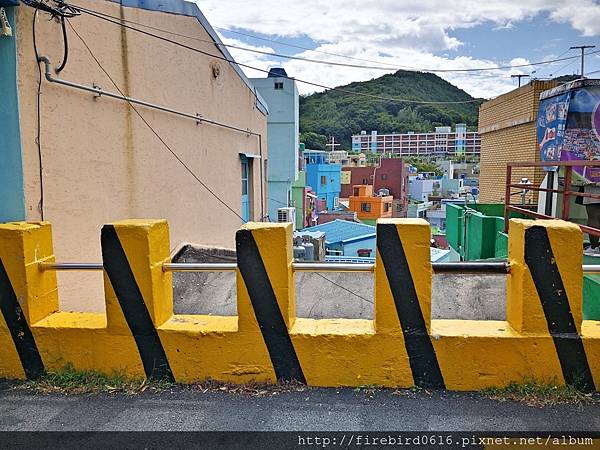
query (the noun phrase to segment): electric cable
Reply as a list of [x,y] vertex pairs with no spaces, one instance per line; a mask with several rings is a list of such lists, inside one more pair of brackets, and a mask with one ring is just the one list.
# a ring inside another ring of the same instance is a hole
[[[558,56],[557,58],[560,58],[570,52],[572,49],[569,48]],[[568,62],[567,64],[563,66],[559,69],[554,71],[554,70],[551,72],[557,72],[561,70],[565,67],[571,64],[572,64],[572,62]],[[548,76],[552,76],[552,73],[550,73],[550,68],[548,68],[548,70],[543,71],[548,74],[546,75]]]
[[[504,70],[515,68],[552,64],[557,62],[579,58],[579,55],[566,58],[558,58],[551,60],[537,62],[512,65],[474,68],[454,69],[443,69],[421,68],[411,66],[391,65],[382,63],[378,66],[369,66],[328,61],[277,53],[258,50],[231,44],[219,43],[212,40],[203,39],[171,31],[129,20],[123,19],[104,13],[75,5],[72,6],[92,15],[97,14],[104,17],[139,26],[168,34],[185,38],[213,44],[217,46],[222,46],[269,56],[329,65],[355,68],[379,70],[410,70],[423,72],[442,73],[455,73]],[[312,51],[311,49],[306,48],[307,50]]]
[[32,29],[33,50],[35,54],[36,62],[38,69],[38,84],[36,98],[36,111],[37,117],[36,142],[38,155],[39,169],[40,192],[39,211],[41,220],[44,221],[44,188],[43,165],[41,138],[41,100],[42,78],[42,71],[38,61],[39,57],[37,44],[36,29],[36,23],[38,11],[39,10],[36,6],[33,16]]
[[[477,99],[458,101],[429,101],[402,99],[380,96],[346,89],[337,87],[332,87],[292,77],[281,75],[280,77],[296,81],[297,82],[313,86],[328,90],[346,93],[352,95],[371,98],[384,101],[417,104],[454,104],[481,103],[482,99]],[[95,13],[82,9],[83,12],[100,19],[137,32],[187,49],[198,53],[234,64],[240,67],[244,67],[268,74],[269,70],[263,69],[243,63],[239,63],[232,59],[227,58],[223,56],[213,54],[161,36],[151,33],[111,19]]]
[[311,272],[313,273],[324,279],[345,291],[361,299],[366,302],[371,303],[369,304],[374,304],[374,302],[356,293],[341,285],[330,279],[318,272]]
[[[215,193],[209,186],[204,183],[186,163],[182,159],[166,142],[154,128],[149,123],[131,102],[126,101],[140,119],[162,144],[196,181],[201,185],[220,203],[224,206],[244,223],[247,221]],[[111,76],[102,65],[86,42],[73,26],[67,18],[67,22],[75,34],[80,40],[91,56],[102,71],[108,78],[116,89],[125,97],[125,94]]]
[[68,59],[69,52],[68,43],[68,37],[65,23],[65,19],[63,15],[62,17],[61,15],[60,20],[62,30],[64,47],[63,59],[61,65],[56,69],[56,73],[59,74],[65,67],[67,63]]
[[250,34],[222,27],[213,27],[216,29],[227,32],[236,34],[258,40],[275,43],[276,44],[299,49],[327,55],[330,56],[335,56],[351,60],[366,62],[377,64],[383,66],[387,64],[382,62],[369,59],[361,58],[340,54],[329,52],[295,44],[292,44],[288,42],[280,41],[273,39],[265,38]]
[[[247,222],[242,217],[203,182],[165,141],[155,129],[148,122],[131,102],[127,101],[129,105],[148,128],[162,144],[193,177],[199,183],[216,199],[243,222]],[[74,27],[69,20],[65,18],[72,30],[87,50],[92,58],[122,96],[126,97],[124,93],[112,77],[106,70],[97,58],[87,43]],[[42,168],[40,136],[40,110],[39,97],[41,93],[42,75],[41,67],[38,62],[39,77],[38,92],[38,148],[40,160],[40,177],[42,177]],[[319,273],[315,272],[316,275],[345,291],[361,299],[366,302],[373,304],[372,301],[350,290]],[[38,9],[36,8],[33,27],[34,49],[37,61],[39,57],[37,50],[37,45],[35,35],[35,19],[37,15]],[[42,198],[39,205],[43,205],[43,187],[42,190]],[[43,219],[43,207],[42,209],[42,221]]]

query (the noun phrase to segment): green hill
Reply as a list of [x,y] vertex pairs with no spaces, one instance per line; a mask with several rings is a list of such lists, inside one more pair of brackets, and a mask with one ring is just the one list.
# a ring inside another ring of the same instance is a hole
[[[396,132],[400,133],[409,131],[420,132],[433,131],[435,126],[449,126],[458,123],[466,123],[471,130],[477,127],[479,102],[447,105],[429,104],[425,105],[405,102],[387,101],[336,91],[326,91],[300,97],[300,122],[301,142],[305,143],[307,148],[324,149],[329,136],[335,136],[336,140],[342,144],[341,148],[349,150],[351,146],[351,135],[366,131],[377,130],[380,134]],[[426,101],[455,101],[474,100],[470,95],[434,74],[409,71],[399,71],[365,82],[357,82],[341,87],[345,90],[387,97]]]

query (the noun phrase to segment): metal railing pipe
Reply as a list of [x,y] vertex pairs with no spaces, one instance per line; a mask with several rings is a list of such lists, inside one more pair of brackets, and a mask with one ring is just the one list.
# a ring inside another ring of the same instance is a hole
[[[433,270],[437,273],[509,273],[510,266],[505,262],[455,262],[453,263],[432,263]],[[313,263],[301,262],[294,262],[292,266],[293,270],[299,272],[374,272],[374,263],[337,263],[317,262]],[[189,271],[196,272],[219,272],[234,271],[238,268],[236,263],[163,263],[163,270],[173,272]],[[39,262],[39,269],[43,271],[50,270],[58,271],[93,270],[103,270],[103,263],[87,263]],[[591,272],[600,272],[600,266],[583,266]],[[594,267],[598,267],[597,271]]]
[[299,272],[372,272],[374,269],[374,263],[338,263],[318,262],[314,263],[296,262],[292,264],[293,270]]
[[104,96],[113,98],[119,100],[123,100],[129,103],[144,106],[149,108],[184,117],[195,121],[198,123],[206,123],[234,130],[243,133],[256,136],[260,139],[261,135],[256,132],[231,125],[224,124],[216,121],[204,118],[198,114],[194,115],[163,106],[148,102],[105,90],[98,87],[93,87],[53,77],[51,63],[48,57],[44,56],[39,56],[38,61],[44,63],[45,71],[44,69],[45,78],[50,82],[85,91],[90,92],[98,96]]
[[180,272],[185,272],[189,271],[198,272],[208,271],[213,272],[221,272],[234,271],[238,268],[236,263],[163,263],[163,271]]
[[484,262],[476,261],[478,262],[454,262],[432,263],[432,268],[435,273],[491,273],[506,274],[510,272],[510,264],[502,261]]
[[80,271],[99,270],[103,270],[103,263],[59,263],[39,262],[39,269],[42,271],[50,270],[59,271],[68,271],[73,270]]

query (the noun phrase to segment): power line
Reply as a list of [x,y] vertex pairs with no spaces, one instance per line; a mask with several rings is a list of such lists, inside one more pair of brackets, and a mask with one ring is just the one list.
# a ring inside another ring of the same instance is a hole
[[[443,69],[421,68],[410,66],[403,66],[381,63],[377,66],[369,66],[328,61],[316,59],[264,51],[230,44],[220,43],[211,40],[203,39],[167,30],[133,21],[124,19],[104,13],[75,5],[71,5],[91,15],[95,14],[122,22],[128,23],[172,35],[225,47],[233,48],[244,51],[275,57],[336,66],[387,71],[392,70],[410,70],[423,72],[442,73],[462,73],[501,70],[550,64],[566,60],[577,58],[577,56],[542,61],[538,62],[513,65],[474,68],[454,69]],[[321,53],[369,62],[373,61],[325,52],[319,52]],[[318,51],[305,47],[298,47],[311,51]],[[264,70],[249,66],[244,66],[257,70],[265,71]],[[239,66],[244,64],[237,63]],[[304,82],[299,80],[295,81]]]
[[313,52],[327,55],[331,56],[335,56],[352,60],[373,63],[381,65],[386,65],[386,63],[369,59],[360,58],[351,56],[333,53],[298,45],[272,39],[265,38],[250,34],[221,27],[213,27],[215,28],[224,31],[244,36],[263,41],[275,43],[281,45]]
[[[244,222],[246,221],[202,181],[185,163],[169,145],[164,140],[152,126],[148,122],[131,102],[127,101],[129,105],[144,123],[165,147],[190,174],[214,197],[224,206]],[[114,86],[121,94],[124,97],[126,97],[124,93],[112,77],[106,70],[97,58],[87,43],[74,27],[68,19],[65,19],[72,30],[82,43],[101,70],[108,78]],[[315,273],[320,277],[349,293],[369,303],[373,304],[372,301],[354,292],[339,284],[319,273]]]
[[[572,49],[568,49],[556,57],[558,58],[557,59],[561,58],[565,55],[568,54],[571,50]],[[559,69],[555,71],[553,71],[553,73],[561,70],[565,67],[566,67],[572,63],[572,61],[570,61]],[[550,69],[546,70],[543,71],[548,74],[550,75],[548,76],[552,76],[552,73],[548,73]],[[535,73],[537,73],[537,71],[534,71],[530,74],[532,75]],[[539,76],[536,76],[536,78],[539,78]]]
[[[42,153],[41,134],[41,105],[42,83],[42,71],[38,62],[38,76],[39,74],[36,96],[36,112],[37,116],[36,131],[36,142],[38,155],[40,188],[40,198],[39,205],[40,217],[43,222],[44,218],[44,188],[43,165]],[[37,16],[39,11],[38,7],[35,7],[35,11],[33,15],[32,30],[33,47],[37,63],[39,57],[37,44],[36,27]]]
[[[141,120],[162,144],[186,170],[200,184],[220,203],[236,216],[244,223],[246,222],[240,214],[239,214],[223,200],[208,186],[203,182],[181,158],[165,141],[160,135],[149,123],[129,100],[126,100],[129,105]],[[126,97],[124,93],[109,73],[105,69],[81,35],[77,31],[67,18],[67,22],[72,30],[82,43],[96,63],[123,97]]]
[[[477,99],[458,101],[426,101],[394,98],[359,92],[337,87],[333,87],[320,84],[287,76],[280,75],[280,77],[292,80],[301,83],[321,88],[327,90],[335,91],[363,97],[371,98],[384,101],[393,102],[417,104],[457,104],[480,103],[481,99]],[[263,69],[243,63],[239,63],[232,59],[210,53],[164,37],[156,35],[111,19],[95,13],[89,10],[81,9],[85,13],[114,24],[140,33],[181,47],[195,52],[234,64],[241,67],[244,67],[268,74],[269,70]]]
[[117,20],[163,33],[188,39],[211,44],[221,47],[226,47],[259,54],[280,58],[330,65],[366,69],[383,70],[387,71],[391,70],[412,69],[411,67],[405,66],[395,66],[387,64],[381,64],[377,66],[369,66],[354,64],[341,63],[296,56],[271,52],[230,44],[220,43],[210,39],[205,39],[176,32],[153,26],[130,20],[125,19],[97,11],[91,10],[81,7],[81,10],[85,12],[93,12],[105,17]]
[[336,286],[349,293],[371,304],[374,304],[374,302],[352,291],[345,287],[326,277],[320,273],[318,272],[312,272],[315,274]]

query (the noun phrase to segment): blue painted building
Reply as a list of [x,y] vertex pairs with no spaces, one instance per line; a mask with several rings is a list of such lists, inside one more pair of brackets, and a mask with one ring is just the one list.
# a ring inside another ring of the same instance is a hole
[[309,150],[304,150],[303,155],[305,164],[306,178],[306,185],[311,187],[317,198],[324,201],[327,209],[333,210],[341,191],[341,164],[329,164],[327,161],[327,152],[323,151]]
[[268,191],[268,213],[271,220],[277,221],[277,209],[290,205],[292,184],[296,181],[298,176],[299,122],[299,94],[295,81],[287,77],[285,70],[281,68],[275,68],[270,70],[267,78],[255,78],[250,80],[267,103],[269,110],[269,114],[267,118],[268,128],[268,167],[267,171]]
[[15,10],[14,1],[0,0],[0,7],[5,7],[6,18],[12,31],[12,36],[0,36],[0,188],[0,222],[26,220],[20,132],[19,105],[17,86],[17,67]]
[[374,226],[339,219],[329,222],[304,229],[308,232],[320,231],[325,233],[325,242],[327,253],[341,252],[341,256],[352,257],[358,257],[358,250],[367,249],[371,250],[370,257],[375,257],[376,239],[376,227]]

